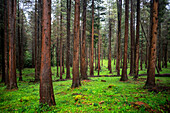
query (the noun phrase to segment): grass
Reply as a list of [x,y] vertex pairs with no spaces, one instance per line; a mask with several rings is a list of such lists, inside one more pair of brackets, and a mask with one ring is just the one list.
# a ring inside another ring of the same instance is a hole
[[[94,113],[98,112],[98,113],[102,112],[107,113],[111,112],[115,113],[120,112],[127,112],[134,113],[139,112],[143,113],[148,112],[168,112],[169,107],[170,103],[170,90],[167,90],[159,92],[148,91],[147,89],[142,89],[146,81],[146,76],[140,77],[138,81],[134,81],[131,76],[127,82],[119,82],[120,77],[111,77],[89,78],[92,80],[86,81],[81,81],[82,86],[78,88],[74,89],[70,89],[72,82],[71,80],[57,82],[53,82],[53,86],[56,104],[56,106],[49,107],[47,104],[40,108],[39,101],[39,83],[28,82],[34,79],[34,69],[23,69],[23,81],[18,81],[18,90],[11,90],[13,91],[6,90],[6,87],[1,82],[0,87],[0,112],[14,112],[19,113],[23,112],[27,113],[42,112],[57,112],[61,113],[66,112],[78,113],[81,112]],[[170,87],[170,78],[166,77],[156,77],[156,83],[162,86]],[[109,75],[109,70],[108,72],[106,66],[102,67],[101,75]],[[60,79],[56,77],[56,67],[52,67],[53,76],[53,80]],[[162,73],[170,73],[168,69],[163,69]],[[141,74],[146,73],[146,71],[140,71]],[[102,82],[101,80],[106,80],[106,82]],[[105,65],[107,61],[103,61]],[[98,71],[95,71],[96,76]],[[62,77],[65,78],[65,73]],[[169,68],[169,63],[168,66]]]

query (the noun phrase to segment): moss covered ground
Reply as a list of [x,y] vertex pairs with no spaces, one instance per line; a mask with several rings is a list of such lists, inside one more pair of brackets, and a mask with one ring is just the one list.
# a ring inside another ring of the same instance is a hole
[[[82,112],[89,113],[107,113],[114,112],[112,113],[127,112],[133,113],[158,112],[163,112],[167,113],[170,108],[170,77],[156,77],[156,84],[160,87],[152,91],[142,88],[145,84],[146,80],[146,76],[140,76],[137,82],[132,79],[134,78],[129,76],[129,80],[125,82],[119,82],[120,77],[94,77],[87,80],[81,81],[82,86],[75,89],[71,89],[72,80],[63,81],[55,82],[55,80],[60,79],[56,75],[56,67],[52,67],[53,79],[53,84],[56,106],[49,107],[47,104],[42,107],[39,103],[39,82],[35,83],[30,81],[34,80],[34,69],[27,68],[23,70],[23,81],[18,81],[18,90],[7,90],[3,83],[0,83],[0,112],[4,113],[7,112],[12,112],[19,113],[23,112],[27,113],[42,112],[50,112],[50,113],[54,112],[65,113],[69,112],[72,113],[78,113]],[[111,75],[116,75],[114,68],[115,64],[113,67],[113,73],[111,74],[107,70],[107,61],[104,61],[104,65],[101,70],[101,75]],[[170,73],[170,64],[168,64],[168,68],[163,70],[161,73]],[[142,74],[146,74],[146,69],[138,73]],[[97,71],[95,71],[95,75],[97,75]],[[65,73],[62,77],[65,78]],[[129,74],[129,68],[128,71]]]

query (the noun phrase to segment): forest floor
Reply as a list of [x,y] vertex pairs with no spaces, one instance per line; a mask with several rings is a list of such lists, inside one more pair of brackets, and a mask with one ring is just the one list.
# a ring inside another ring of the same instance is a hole
[[[53,82],[53,86],[56,104],[56,106],[49,107],[48,105],[44,105],[42,109],[39,104],[39,82],[35,83],[30,81],[34,80],[34,69],[27,69],[29,68],[23,70],[23,81],[18,81],[18,90],[13,90],[11,91],[7,90],[3,83],[0,83],[0,112],[4,113],[5,112],[24,112],[29,113],[36,112],[40,113],[41,112],[62,112],[60,113],[67,112],[77,113],[84,112],[88,113],[99,112],[97,113],[104,112],[104,113],[111,112],[115,113],[120,112],[142,113],[149,112],[163,112],[167,113],[170,108],[170,77],[156,77],[156,83],[158,87],[152,90],[144,89],[143,87],[146,81],[146,76],[140,76],[138,80],[134,82],[133,77],[129,76],[129,80],[126,82],[119,82],[120,77],[88,77],[91,79],[89,80],[80,81],[82,86],[78,88],[71,89],[72,80]],[[53,81],[57,80],[56,73],[56,67],[52,67],[53,77]],[[101,75],[110,75],[106,68],[102,68]],[[168,69],[164,69],[160,74],[166,73],[170,73],[170,64],[168,64]],[[143,72],[140,71],[140,74],[146,74],[146,70],[143,70]],[[65,78],[65,73],[62,77]],[[95,75],[97,72],[95,70]]]

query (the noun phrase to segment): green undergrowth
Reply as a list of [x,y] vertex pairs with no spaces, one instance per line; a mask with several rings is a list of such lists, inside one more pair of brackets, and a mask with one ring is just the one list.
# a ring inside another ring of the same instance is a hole
[[[169,108],[168,104],[170,100],[169,91],[157,92],[158,93],[148,91],[147,89],[143,89],[145,82],[146,77],[140,77],[139,81],[134,81],[131,76],[127,82],[120,82],[118,77],[101,77],[99,78],[89,78],[92,80],[83,81],[81,82],[82,86],[78,88],[74,89],[70,89],[72,81],[70,80],[67,81],[53,82],[54,94],[55,96],[56,106],[49,107],[48,105],[41,107],[39,104],[39,83],[31,83],[23,81],[18,83],[18,90],[14,90],[10,91],[5,89],[5,85],[1,84],[0,93],[0,112],[58,112],[70,112],[74,113],[85,112],[89,113],[90,112],[132,112],[136,113],[137,112],[149,112],[154,111],[169,112],[165,110]],[[167,77],[156,77],[157,84],[165,85],[170,87],[170,79]],[[135,105],[134,102],[141,102],[145,104],[139,105]],[[107,82],[102,82],[101,80],[105,80]]]
[[[56,67],[52,67],[53,79],[53,86],[56,104],[57,105],[49,107],[48,105],[43,105],[43,108],[39,103],[39,82],[33,83],[35,82],[29,82],[34,80],[34,69],[27,69],[29,68],[23,70],[23,81],[18,81],[18,90],[7,90],[3,83],[0,83],[0,112],[4,113],[8,112],[19,113],[25,112],[26,113],[42,112],[57,113],[55,112],[64,113],[68,112],[73,113],[78,113],[82,112],[89,113],[105,113],[114,112],[112,113],[127,112],[134,113],[159,112],[168,113],[170,102],[170,77],[156,77],[156,83],[162,90],[153,91],[149,91],[143,88],[145,84],[146,80],[146,76],[140,76],[137,82],[132,79],[134,78],[129,76],[129,80],[125,82],[120,82],[120,77],[93,77],[89,80],[81,81],[81,87],[73,89],[71,89],[72,80],[63,81],[55,82],[55,80],[60,79],[56,75]],[[107,69],[106,62],[102,68],[100,74],[103,75],[110,75]],[[169,69],[163,69],[162,73],[170,73]],[[139,73],[142,74],[146,73],[146,69],[142,72],[141,70]],[[113,68],[113,73],[111,75],[114,73],[115,64],[112,68]],[[65,78],[65,74],[63,74],[63,78]],[[95,71],[96,76],[98,71]],[[129,68],[128,71],[129,74]]]

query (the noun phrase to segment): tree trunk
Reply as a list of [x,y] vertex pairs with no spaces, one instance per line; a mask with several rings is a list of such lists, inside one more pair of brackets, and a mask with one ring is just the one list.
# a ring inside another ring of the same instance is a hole
[[62,28],[62,1],[59,2],[61,2],[61,6],[60,19],[60,79],[62,79],[62,40],[63,35],[62,31],[63,33]]
[[52,80],[51,69],[51,57],[50,53],[51,39],[51,0],[43,0],[43,5],[42,26],[42,44],[41,61],[40,78],[40,103],[45,104],[47,103],[49,106],[54,105],[55,105],[55,102],[53,88]]
[[73,51],[74,49],[73,54],[74,54],[73,57],[73,75],[72,86],[70,87],[75,88],[81,86],[79,75],[79,37],[80,21],[80,0],[75,0],[75,6],[74,21],[74,44]]
[[143,70],[143,66],[142,68],[143,62],[143,37],[142,35],[141,42],[141,50],[140,63],[140,69]]
[[111,73],[112,73],[111,62],[111,34],[112,36],[111,32],[112,30],[111,29],[111,25],[110,12],[110,7],[109,9],[109,48],[108,61],[108,69],[110,72]]
[[159,28],[158,27],[159,31],[158,42],[158,69],[161,71],[162,70],[161,65],[161,56],[162,58],[161,51],[161,24],[160,22],[158,26]]
[[81,78],[84,80],[88,79],[87,74],[87,69],[86,54],[86,14],[87,0],[83,0],[83,28],[82,43],[81,58],[81,70],[82,68],[81,73]]
[[42,31],[42,25],[41,27],[42,19],[42,0],[38,0],[38,53],[37,66],[37,72],[38,76],[40,76],[40,72],[41,60],[41,45],[42,33],[41,35]]
[[71,8],[71,0],[67,0],[67,52],[66,65],[67,71],[66,75],[66,79],[72,78],[70,76],[70,22]]
[[20,27],[20,23],[21,25],[20,20],[20,14],[19,1],[18,2],[18,48],[19,52],[18,56],[19,56],[18,62],[19,66],[18,65],[19,69],[19,81],[22,81],[22,70],[21,57],[22,56],[21,53],[21,36],[20,29],[21,31]]
[[129,18],[128,20],[129,16],[129,0],[125,0],[125,4],[126,2],[125,7],[125,31],[124,46],[124,51],[123,66],[122,73],[120,81],[127,81],[128,80],[127,73],[127,57],[128,43],[128,33],[129,29],[128,31],[128,26],[129,22],[128,24]]
[[134,4],[134,0],[131,0],[131,14],[130,27],[131,41],[131,52],[130,65],[130,75],[132,75],[133,77],[134,73],[134,48],[135,50],[134,45],[135,41],[134,30],[134,25],[133,20],[134,22],[134,16],[133,18],[134,14],[134,10],[133,6]]
[[135,67],[134,74],[134,79],[137,79],[138,78],[139,64],[139,35],[140,29],[139,31],[140,25],[139,26],[140,22],[139,24],[140,20],[140,0],[137,0],[137,18],[136,31],[136,38],[135,51],[135,62],[134,69]]
[[120,1],[117,0],[117,5],[118,13],[118,45],[117,56],[116,67],[118,77],[120,74],[120,61],[121,47],[121,23],[122,9],[122,0],[118,0]]
[[4,33],[5,27],[2,26],[3,20],[4,22],[6,21],[2,19],[6,19],[4,17],[6,16],[2,14],[5,13],[3,14],[7,14],[2,11],[6,10],[5,7],[6,6],[3,6],[5,2],[3,4],[3,1],[1,0],[0,3],[1,8],[0,15],[1,26],[0,29],[0,41],[1,41],[0,45],[1,43],[0,47],[1,45],[0,51],[1,49],[0,55],[2,59],[0,59],[1,60],[0,63],[3,63],[1,64],[3,65],[0,64],[0,65],[2,68],[2,78],[1,82],[5,82],[5,54],[4,50],[5,48],[4,46],[5,42],[4,44],[5,40],[5,36],[4,38],[5,34],[5,31]]
[[157,33],[158,17],[158,0],[153,0],[152,3],[152,8],[153,6],[152,13],[152,22],[151,26],[152,24],[151,30],[152,34],[151,35],[150,43],[149,56],[149,60],[147,74],[147,80],[145,86],[146,87],[148,88],[156,86],[155,85],[155,69],[156,53],[156,49]]
[[94,68],[93,64],[94,60],[94,0],[92,0],[92,32],[91,45],[91,56],[90,69],[90,76],[94,76],[94,69],[92,68]]
[[15,51],[15,36],[16,20],[16,0],[8,0],[8,29],[9,45],[9,87],[8,87],[9,89],[18,88],[17,85],[16,70],[16,61],[15,54],[16,56]]
[[65,48],[64,50],[65,46],[63,43],[62,49],[63,53],[62,51],[62,70],[63,68],[62,73],[64,74],[65,73],[64,66],[64,54]]
[[[59,66],[59,34],[57,34],[57,51],[56,49],[57,53],[57,57],[56,61],[57,65],[57,73],[56,77],[59,77],[59,71],[58,73],[59,68],[58,70]],[[57,26],[57,30],[59,30],[59,19],[57,15],[57,21],[58,25]]]
[[9,86],[9,81],[8,66],[8,42],[7,39],[8,41],[7,30],[8,32],[7,27],[7,21],[8,23],[7,18],[8,20],[7,15],[7,10],[8,12],[7,7],[7,2],[8,1],[4,0],[4,15],[5,13],[4,18],[4,54],[5,68],[5,85],[6,83],[7,87],[9,87],[8,84]]

